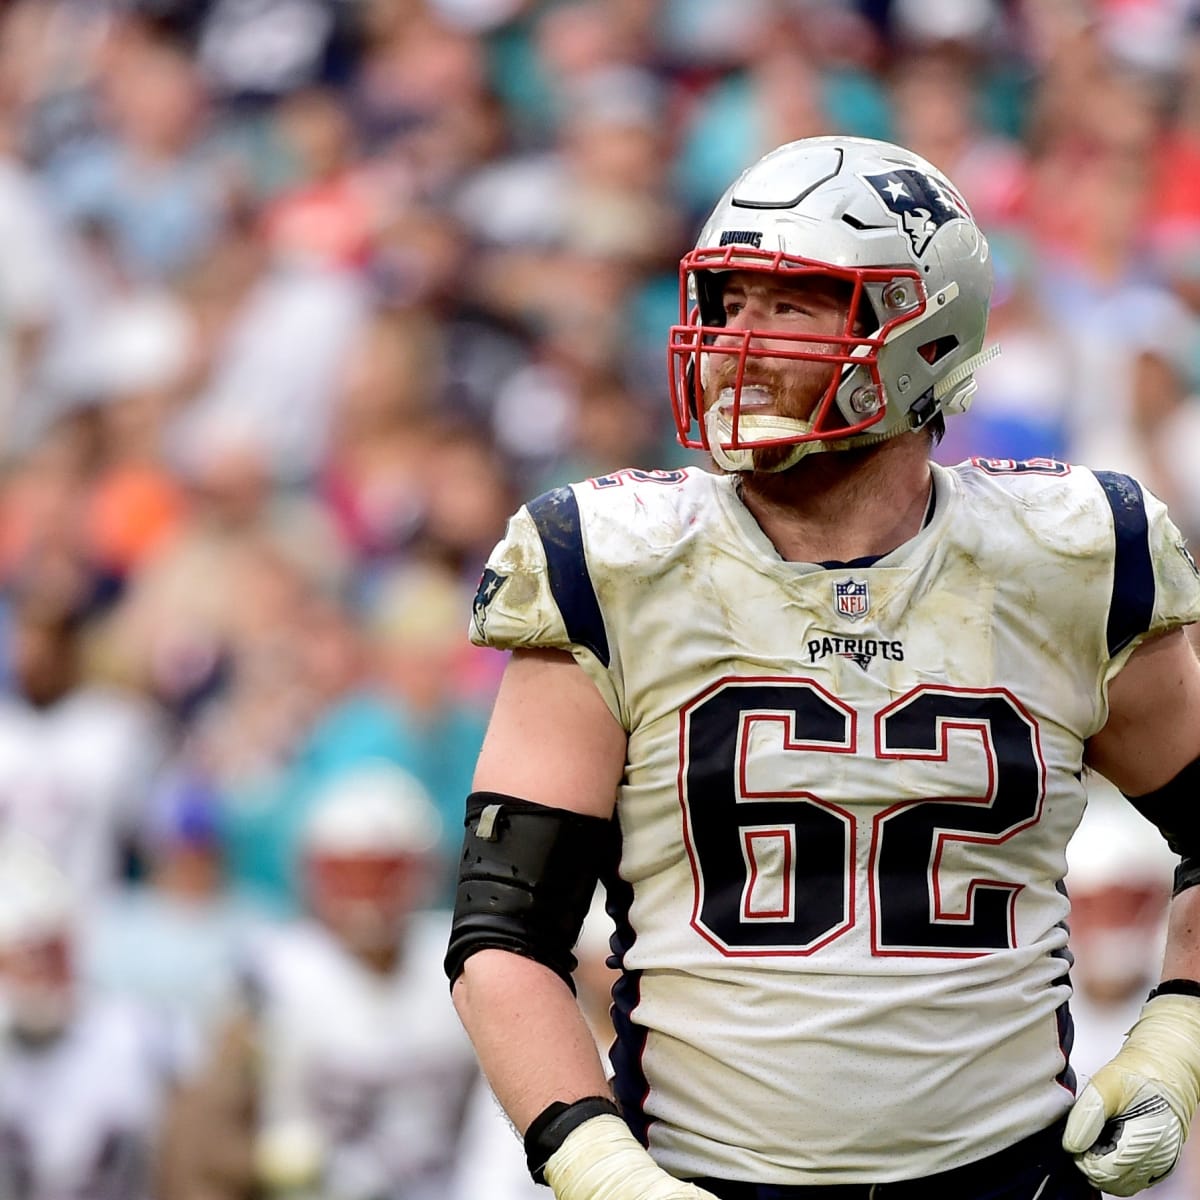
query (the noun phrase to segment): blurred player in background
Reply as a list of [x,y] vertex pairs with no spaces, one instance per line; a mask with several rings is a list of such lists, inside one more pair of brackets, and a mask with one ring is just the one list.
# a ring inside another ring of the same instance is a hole
[[150,1200],[160,1115],[174,1075],[171,1050],[156,1023],[131,1004],[87,989],[76,970],[77,903],[70,884],[40,845],[22,834],[8,833],[0,844],[0,1195],[7,1200]]
[[[545,1190],[531,1179],[513,1132],[485,1078],[479,1080],[467,1111],[453,1181],[447,1200],[532,1200],[545,1199]],[[574,950],[577,963],[573,976],[582,1011],[601,1052],[613,1041],[614,1032],[611,1014],[611,989],[618,976],[608,964],[613,923],[604,908],[603,889],[597,888]]]
[[[992,276],[988,245],[958,190],[934,165],[895,145],[839,136],[792,142],[768,154],[731,184],[681,265],[681,318],[670,334],[671,389],[680,441],[710,454],[719,470],[619,471],[542,495],[515,514],[483,573],[474,610],[473,639],[513,651],[476,770],[447,966],[457,1006],[496,1094],[523,1136],[530,1170],[562,1200],[788,1200],[953,1197],[957,1200],[1069,1200],[1139,1191],[1174,1169],[1200,1090],[1200,808],[1200,669],[1182,629],[1200,618],[1200,577],[1163,505],[1131,478],[1050,461],[973,460],[950,470],[929,461],[945,417],[968,407],[983,352]],[[1083,765],[1102,771],[1168,834],[1181,860],[1161,982],[1119,1054],[1077,1096],[1070,1060],[1066,847],[1086,805]],[[612,1088],[571,988],[572,948],[598,875],[605,880],[620,953]]]
[[318,1197],[322,1200],[429,1200],[444,1194],[468,1092],[477,1076],[473,1056],[439,980],[448,916],[419,908],[435,880],[439,822],[428,796],[410,774],[382,761],[351,770],[332,783],[307,820],[302,841],[302,886],[310,914],[263,936],[248,965],[246,1005],[225,1030],[218,1057],[176,1108],[168,1146],[169,1200],[223,1197]]
[[[1070,1006],[1075,1031],[1070,1060],[1082,1079],[1086,1080],[1110,1059],[1135,1021],[1162,961],[1175,860],[1158,831],[1134,811],[1106,780],[1092,773],[1088,778],[1088,808],[1068,847],[1066,885],[1071,899],[1072,997]],[[1200,1191],[1200,1164],[1194,1138],[1186,1146],[1179,1168],[1154,1188],[1154,1200],[1189,1200]]]

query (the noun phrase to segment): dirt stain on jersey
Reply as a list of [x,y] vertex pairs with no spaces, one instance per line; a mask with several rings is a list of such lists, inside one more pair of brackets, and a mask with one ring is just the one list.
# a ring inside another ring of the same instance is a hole
[[495,569],[506,577],[503,592],[503,606],[510,611],[519,611],[536,604],[540,589],[539,579],[545,574],[545,564],[537,559],[530,551],[529,547],[517,541],[509,544],[501,560],[494,565]]

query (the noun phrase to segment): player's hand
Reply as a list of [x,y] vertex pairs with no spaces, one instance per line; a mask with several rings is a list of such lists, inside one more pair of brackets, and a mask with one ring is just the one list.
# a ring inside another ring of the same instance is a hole
[[1130,1196],[1169,1174],[1176,1164],[1200,1096],[1200,1000],[1192,996],[1164,995],[1148,1000],[1119,1053],[1094,1075],[1073,1106],[1064,1132],[1063,1147],[1075,1156],[1076,1165],[1095,1186],[1118,1197]]
[[319,1180],[325,1165],[325,1144],[319,1132],[310,1122],[297,1119],[273,1122],[260,1131],[254,1145],[254,1163],[257,1182],[269,1193],[288,1193],[312,1186]]
[[615,1115],[598,1115],[583,1122],[569,1134],[544,1166],[544,1175],[557,1200],[717,1200],[708,1192],[674,1178],[659,1167],[636,1139],[624,1121]]

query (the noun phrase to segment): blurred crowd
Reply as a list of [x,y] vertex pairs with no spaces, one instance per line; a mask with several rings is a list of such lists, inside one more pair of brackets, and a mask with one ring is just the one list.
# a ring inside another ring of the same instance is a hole
[[[355,1143],[388,1090],[416,1076],[438,1103],[409,1099],[404,1120],[473,1129],[472,1088],[455,1033],[423,1031],[418,1000],[378,990],[406,958],[335,940],[368,972],[343,993],[319,967],[333,945],[301,952],[261,949],[262,932],[322,923],[307,842],[332,796],[393,778],[397,813],[419,793],[423,816],[373,847],[402,874],[418,856],[425,890],[393,898],[398,912],[445,917],[467,791],[502,656],[469,646],[465,634],[479,571],[507,516],[526,497],[620,467],[669,467],[692,461],[676,446],[665,387],[666,330],[679,316],[677,265],[700,221],[734,174],[773,144],[834,131],[898,141],[930,159],[959,185],[992,243],[998,280],[990,337],[1004,352],[981,370],[971,413],[952,420],[936,457],[1054,457],[1135,473],[1170,504],[1186,535],[1200,536],[1200,3],[1197,0],[5,0],[0,4],[0,830],[29,839],[16,856],[57,873],[50,930],[70,924],[72,939],[35,963],[34,1015],[10,1052],[34,1057],[15,1093],[0,1050],[0,1200],[229,1200],[311,1194],[324,1200],[433,1200],[452,1195],[450,1161],[360,1154],[338,1177],[322,1176],[311,1128],[238,1139],[270,1106],[246,1084],[265,1049],[246,1014],[271,1011],[264,962],[336,1024],[338,1005],[365,1005],[420,1046],[447,1040],[441,1068],[324,1078],[322,1096],[338,1095],[334,1134]],[[68,1019],[47,998],[68,975],[75,990],[131,1003],[162,1027],[153,1038],[96,1026],[110,1054],[139,1055],[149,1091],[97,1098],[85,1087],[79,1109],[119,1106],[130,1141],[101,1140],[71,1156],[86,1120],[74,1112],[44,1148],[13,1149],[40,1104],[62,1116],[51,1094]],[[36,919],[0,894],[0,960]],[[449,1011],[435,956],[425,956],[426,993]],[[372,835],[345,852],[362,869]]]

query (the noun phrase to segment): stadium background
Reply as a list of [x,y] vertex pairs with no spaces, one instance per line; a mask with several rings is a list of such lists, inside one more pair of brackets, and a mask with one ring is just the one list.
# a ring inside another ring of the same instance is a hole
[[[835,132],[899,140],[943,168],[967,196],[994,249],[998,287],[990,337],[1004,353],[981,370],[972,413],[953,420],[937,458],[1052,456],[1135,473],[1169,503],[1188,536],[1200,529],[1200,13],[1188,0],[98,0],[6,0],[0,17],[0,817],[35,834],[64,865],[87,916],[83,960],[89,984],[208,1014],[197,962],[223,971],[246,923],[297,912],[296,834],[316,795],[349,769],[384,758],[423,782],[443,815],[446,902],[462,807],[501,657],[467,645],[464,632],[483,559],[518,501],[555,484],[619,468],[680,465],[665,390],[665,334],[677,311],[677,263],[700,219],[735,172],[781,140]],[[182,899],[197,911],[196,942],[155,954],[162,908]]]

